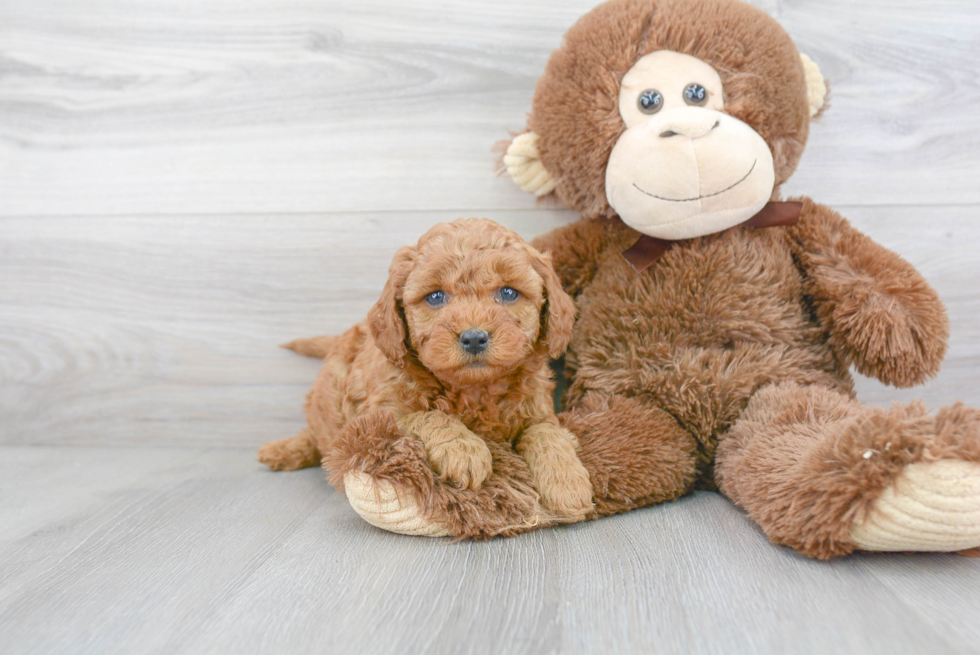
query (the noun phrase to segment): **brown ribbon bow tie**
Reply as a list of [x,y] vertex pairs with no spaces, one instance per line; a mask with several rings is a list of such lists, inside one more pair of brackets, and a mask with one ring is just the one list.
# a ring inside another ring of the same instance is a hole
[[[796,201],[788,202],[770,202],[765,205],[762,210],[744,222],[734,227],[745,226],[759,228],[778,226],[791,226],[797,223],[802,210],[803,203]],[[675,242],[645,235],[641,235],[633,246],[622,252],[622,256],[639,272],[644,271],[662,257],[672,246]]]

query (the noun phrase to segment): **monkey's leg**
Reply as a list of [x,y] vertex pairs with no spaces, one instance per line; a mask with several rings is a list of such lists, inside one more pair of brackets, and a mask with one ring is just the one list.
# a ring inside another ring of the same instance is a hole
[[600,517],[676,498],[692,490],[695,481],[697,445],[693,437],[679,426],[674,418],[661,409],[636,397],[628,398],[589,390],[578,404],[559,415],[562,425],[578,437],[580,444],[578,455],[589,474],[593,486],[596,511]]
[[[482,538],[512,535],[568,520],[546,512],[540,505],[528,464],[507,444],[488,443],[492,457],[492,475],[480,489],[460,489],[439,479],[429,463],[422,441],[401,431],[392,415],[376,413],[353,420],[324,452],[323,465],[330,473],[330,481],[345,491],[353,508],[368,522],[383,529],[404,534]],[[579,456],[594,485],[597,516],[603,516],[675,498],[692,489],[696,475],[696,442],[665,412],[640,400],[590,392],[560,419],[580,440]]]
[[856,549],[903,551],[957,551],[980,546],[980,412],[959,404],[947,407],[930,416],[922,403],[886,408],[869,407],[829,388],[783,383],[759,390],[730,431],[722,439],[717,453],[716,478],[721,490],[757,522],[773,542],[790,546],[806,555],[823,559],[849,553]]

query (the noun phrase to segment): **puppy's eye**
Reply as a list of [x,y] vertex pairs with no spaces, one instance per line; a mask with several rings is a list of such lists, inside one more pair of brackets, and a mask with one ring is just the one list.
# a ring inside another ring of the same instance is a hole
[[425,296],[425,300],[428,305],[435,308],[445,305],[448,300],[447,294],[441,290],[432,292]]
[[519,298],[520,294],[518,291],[510,287],[502,287],[498,292],[498,296],[499,300],[505,303],[511,303],[515,301]]
[[706,104],[708,97],[707,89],[698,83],[691,83],[683,91],[684,100],[688,105],[699,106]]
[[640,94],[637,103],[638,109],[645,114],[655,114],[663,107],[663,97],[661,93],[654,89],[647,89]]

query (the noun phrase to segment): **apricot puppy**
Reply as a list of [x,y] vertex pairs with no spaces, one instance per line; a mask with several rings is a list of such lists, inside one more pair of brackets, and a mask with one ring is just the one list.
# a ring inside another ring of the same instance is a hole
[[259,460],[275,470],[294,470],[328,461],[333,443],[354,420],[379,412],[393,416],[401,432],[421,439],[432,468],[443,481],[464,488],[479,488],[493,473],[491,453],[485,439],[512,445],[528,465],[543,508],[564,518],[584,518],[593,508],[591,482],[576,453],[577,438],[557,423],[552,398],[554,383],[547,361],[562,355],[571,336],[575,311],[573,302],[563,290],[548,258],[525,243],[517,234],[487,219],[465,219],[432,227],[415,246],[404,247],[395,255],[384,291],[366,320],[340,336],[303,339],[286,345],[297,352],[324,358],[324,366],[307,399],[308,428],[295,437],[267,443],[259,449]]

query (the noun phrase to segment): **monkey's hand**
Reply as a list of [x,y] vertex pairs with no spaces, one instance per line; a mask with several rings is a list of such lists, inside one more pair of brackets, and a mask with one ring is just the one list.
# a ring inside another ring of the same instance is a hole
[[911,264],[856,230],[836,212],[803,197],[804,206],[799,224],[789,230],[797,259],[806,277],[805,290],[816,307],[818,317],[831,335],[830,342],[847,366],[853,364],[859,372],[898,387],[914,386],[932,377],[938,372],[947,348],[949,326],[945,308],[935,291]]

